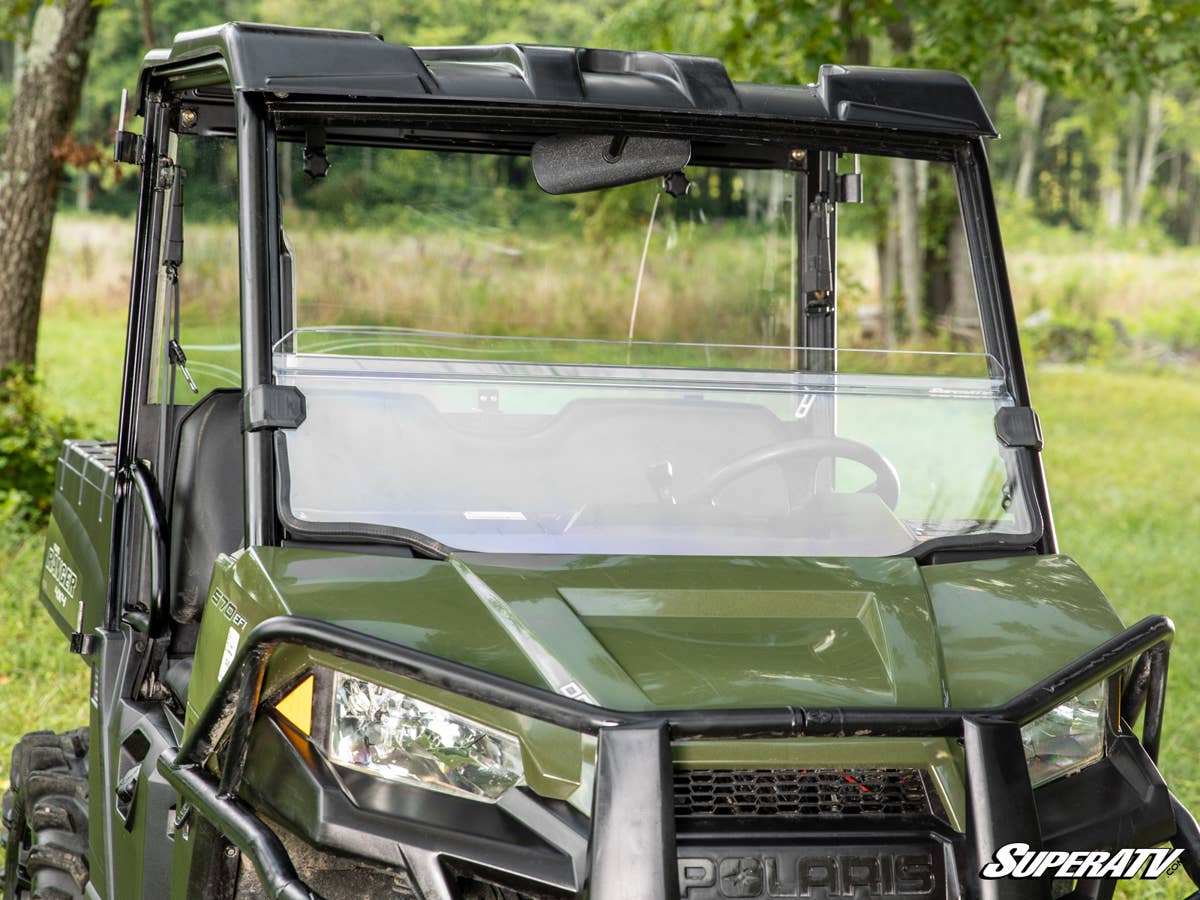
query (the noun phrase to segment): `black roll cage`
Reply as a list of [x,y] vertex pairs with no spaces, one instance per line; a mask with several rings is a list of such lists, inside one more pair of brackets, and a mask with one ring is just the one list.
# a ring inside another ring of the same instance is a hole
[[[138,411],[143,409],[157,271],[155,262],[162,202],[156,202],[154,186],[169,130],[233,138],[237,140],[243,397],[272,382],[270,351],[287,329],[281,293],[280,249],[281,215],[276,166],[276,141],[303,141],[306,123],[320,123],[330,143],[400,146],[430,146],[404,127],[381,132],[380,122],[443,123],[444,146],[480,152],[517,152],[537,135],[570,127],[619,128],[664,134],[687,133],[716,141],[750,141],[745,159],[725,161],[762,165],[778,164],[767,144],[787,140],[812,149],[818,164],[799,169],[808,176],[797,180],[800,201],[828,190],[838,153],[879,153],[953,162],[977,292],[986,352],[1000,362],[1017,407],[1028,407],[1030,401],[987,166],[984,138],[807,123],[801,128],[795,123],[753,116],[735,117],[699,113],[598,110],[506,103],[363,101],[336,103],[323,99],[191,87],[172,95],[150,78],[142,105],[146,119],[143,153],[144,169],[131,293],[131,310],[117,457],[117,513],[122,515],[129,486],[134,484]],[[277,545],[283,536],[275,478],[277,453],[268,430],[244,431],[244,546]],[[1018,463],[1028,479],[1042,528],[1034,549],[1041,554],[1057,552],[1053,520],[1038,447],[1020,447]],[[805,292],[797,301],[798,333],[815,346],[834,346],[836,331],[836,296],[816,298]],[[954,538],[953,550],[1004,552],[1004,542],[991,534]],[[155,545],[167,542],[166,523],[143,502]],[[121,616],[115,590],[110,595],[109,622],[115,624]],[[185,106],[198,112],[189,126],[182,125],[180,111]],[[479,130],[471,140],[453,138],[473,127]],[[931,545],[920,550],[927,557],[938,550]],[[139,488],[135,495],[142,499],[153,493]],[[506,128],[514,136],[507,145],[502,135]],[[1029,546],[1011,544],[1009,553]]]

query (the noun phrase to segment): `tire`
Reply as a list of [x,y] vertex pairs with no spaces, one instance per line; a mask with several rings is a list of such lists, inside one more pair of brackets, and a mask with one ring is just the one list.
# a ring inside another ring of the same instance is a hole
[[88,880],[88,733],[86,728],[59,734],[45,731],[26,734],[13,750],[10,773],[11,787],[3,796],[4,900],[77,900],[84,897],[84,888]]

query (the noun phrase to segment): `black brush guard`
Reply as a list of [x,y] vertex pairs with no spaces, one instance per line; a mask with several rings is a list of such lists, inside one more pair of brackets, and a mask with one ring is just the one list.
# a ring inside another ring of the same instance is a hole
[[[1142,745],[1151,761],[1158,760],[1169,654],[1175,627],[1165,615],[1146,618],[1000,706],[979,709],[823,708],[798,707],[714,710],[628,711],[601,708],[401,645],[313,619],[282,616],[255,625],[193,731],[176,751],[162,754],[158,769],[188,804],[253,861],[263,885],[272,897],[294,900],[316,896],[302,883],[278,837],[237,796],[251,731],[260,702],[267,663],[279,646],[301,646],[410,679],[599,738],[591,834],[589,896],[593,900],[679,897],[673,808],[671,741],[709,738],[868,737],[943,737],[963,740],[968,814],[965,871],[958,873],[963,895],[984,900],[1050,900],[1047,879],[980,879],[977,872],[998,848],[1017,840],[1039,850],[1040,829],[1019,728],[1092,684],[1128,668],[1127,684],[1121,701],[1122,719],[1132,722],[1145,709]],[[1172,797],[1176,829],[1174,843],[1185,850],[1183,861],[1191,880],[1200,883],[1200,830],[1188,811]],[[226,742],[218,779],[207,771],[206,764],[222,742]]]

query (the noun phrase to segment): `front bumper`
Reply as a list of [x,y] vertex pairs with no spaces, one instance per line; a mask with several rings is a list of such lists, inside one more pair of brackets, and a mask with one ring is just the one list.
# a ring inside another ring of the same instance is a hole
[[[254,627],[198,725],[177,752],[164,754],[158,766],[184,802],[251,860],[269,897],[312,898],[278,837],[239,796],[250,755],[256,765],[269,758],[275,773],[309,773],[252,799],[287,822],[307,810],[313,844],[353,846],[379,860],[397,854],[427,900],[456,900],[459,892],[438,861],[482,828],[491,866],[546,886],[551,895],[571,895],[586,886],[590,900],[625,898],[796,897],[823,892],[829,896],[956,896],[995,900],[1049,900],[1053,891],[1048,879],[981,879],[978,872],[1000,847],[1018,841],[1036,849],[1119,849],[1175,840],[1195,881],[1200,835],[1192,818],[1170,795],[1154,763],[1160,739],[1168,654],[1174,628],[1166,617],[1147,618],[1001,706],[988,709],[784,709],[628,712],[597,707],[323,622],[281,616]],[[254,741],[277,741],[248,754],[267,661],[281,645],[297,645],[394,673],[599,738],[594,806],[590,822],[515,791],[509,801],[524,809],[496,809],[496,827],[490,833],[474,806],[469,837],[458,834],[452,814],[445,823],[414,809],[408,819],[423,826],[404,839],[388,828],[387,801],[377,810],[328,787],[310,749],[273,719],[254,731]],[[968,815],[964,834],[942,827],[856,832],[677,827],[673,809],[673,740],[832,737],[945,737],[962,740]],[[1122,718],[1133,722],[1145,707],[1143,738],[1119,735],[1104,761],[1034,792],[1029,782],[1019,728],[1096,680],[1128,671]],[[1082,881],[1076,891],[1083,897],[1103,896],[1105,885]],[[205,764],[220,746],[219,780],[208,773]],[[290,767],[278,759],[289,751],[302,758]],[[836,878],[836,885],[800,881]],[[513,821],[529,825],[522,835]]]

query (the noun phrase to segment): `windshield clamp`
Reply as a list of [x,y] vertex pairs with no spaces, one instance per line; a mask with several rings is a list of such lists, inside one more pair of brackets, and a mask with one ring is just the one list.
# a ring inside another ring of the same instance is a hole
[[995,429],[997,437],[1004,446],[1012,448],[1026,448],[1039,451],[1043,448],[1043,437],[1039,419],[1035,411],[1030,407],[1005,407],[998,410],[995,417]]
[[143,161],[144,142],[142,136],[125,129],[128,92],[124,88],[121,93],[119,118],[114,137],[113,161],[119,163],[141,165]]
[[306,420],[306,405],[304,396],[297,387],[284,385],[265,384],[252,387],[247,399],[245,418],[245,431],[253,432],[271,429],[295,429]]

